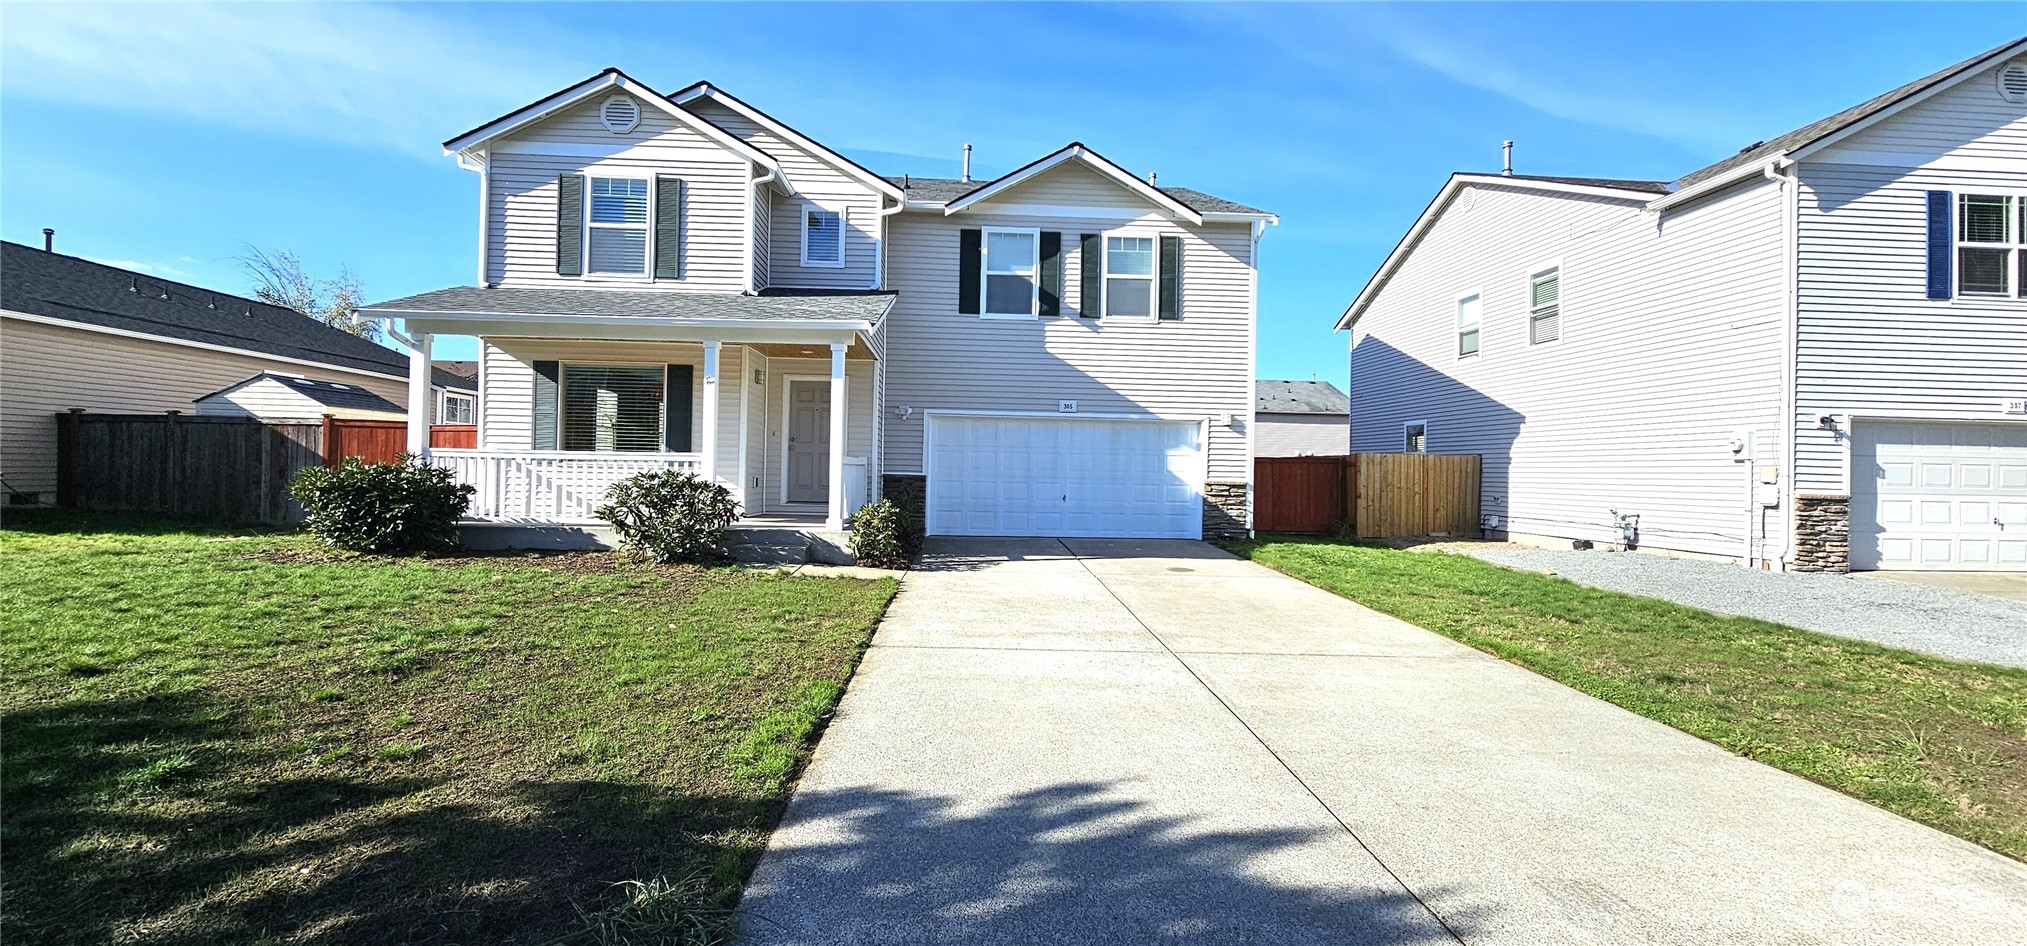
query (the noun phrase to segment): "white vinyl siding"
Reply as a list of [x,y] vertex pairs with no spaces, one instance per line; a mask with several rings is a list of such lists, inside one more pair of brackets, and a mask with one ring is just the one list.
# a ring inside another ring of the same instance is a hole
[[[1151,233],[1181,235],[1185,284],[1182,321],[1084,319],[1080,283],[1080,235],[1119,229],[1118,217],[1003,217],[986,213],[942,214],[910,212],[892,217],[889,256],[890,286],[900,292],[888,328],[887,405],[915,407],[912,418],[886,417],[882,467],[889,472],[920,472],[924,408],[1056,412],[1060,400],[1075,400],[1083,413],[1145,414],[1176,420],[1211,418],[1209,450],[1210,482],[1248,482],[1250,469],[1245,418],[1251,417],[1252,333],[1255,304],[1249,228],[1243,223],[1187,227],[1150,215],[1136,224]],[[958,314],[959,229],[993,225],[1061,232],[1064,281],[1061,316],[1031,320],[988,319]],[[1054,205],[1088,197],[1080,170],[1065,190],[1049,186],[1053,173],[1020,189],[1025,200]],[[1242,422],[1227,427],[1225,415],[1234,415]],[[1114,182],[1102,186],[1123,194]]]
[[[1763,181],[1655,219],[1638,199],[1618,200],[1491,185],[1470,186],[1446,207],[1353,330],[1350,375],[1353,450],[1397,453],[1405,448],[1405,423],[1426,422],[1430,452],[1483,454],[1483,508],[1514,533],[1612,540],[1612,509],[1639,515],[1644,546],[1728,555],[1741,555],[1746,540],[1745,483],[1724,444],[1737,430],[1755,431],[1763,459],[1779,457],[1784,309],[1779,191]],[[1559,278],[1584,292],[1558,298],[1561,342],[1529,345],[1534,272],[1560,258]],[[1480,356],[1459,359],[1455,305],[1473,287],[1482,294]],[[1786,513],[1776,508],[1755,517],[1769,551],[1782,542]]]
[[777,198],[771,200],[769,226],[777,237],[769,242],[767,264],[760,267],[768,273],[768,286],[819,288],[868,288],[876,278],[877,238],[882,197],[872,188],[797,146],[768,131],[733,110],[708,99],[695,100],[684,107],[775,158],[801,197],[842,213],[844,228],[844,266],[802,266],[800,244],[802,200]]
[[0,331],[0,447],[6,481],[16,491],[45,494],[44,502],[52,501],[55,484],[55,413],[77,407],[96,413],[158,413],[169,410],[195,413],[194,399],[229,386],[262,371],[295,374],[362,386],[400,406],[407,402],[406,379],[209,350],[6,317]]
[[[599,102],[585,102],[503,140],[488,156],[487,279],[498,286],[514,288],[642,287],[644,274],[600,274],[587,270],[583,277],[556,274],[557,178],[566,173],[634,178],[644,181],[659,173],[684,180],[683,278],[654,280],[653,286],[683,290],[738,293],[746,288],[750,162],[683,125],[657,107],[643,106],[640,125],[626,136],[609,133],[598,119]],[[566,154],[530,152],[518,148],[574,151]],[[586,204],[591,207],[594,195],[587,185]],[[643,233],[642,254],[650,241]],[[598,240],[596,227],[586,237]]]
[[1347,415],[1271,414],[1256,414],[1254,421],[1254,449],[1256,457],[1317,456],[1339,456],[1349,452],[1349,425]]

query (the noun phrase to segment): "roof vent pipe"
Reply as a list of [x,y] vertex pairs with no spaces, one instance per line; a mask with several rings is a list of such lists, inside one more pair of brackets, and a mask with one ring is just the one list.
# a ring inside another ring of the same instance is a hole
[[1150,171],[1148,175],[1148,182],[1150,186],[1156,186],[1157,178],[1157,173]]
[[1502,176],[1513,176],[1512,158],[1512,154],[1514,143],[1512,140],[1505,140],[1502,145],[1503,157],[1503,165]]
[[972,145],[968,143],[963,145],[962,168],[961,182],[966,183],[971,183],[971,165]]
[[44,236],[44,248],[45,252],[53,252],[53,237],[56,230],[46,227],[41,230]]

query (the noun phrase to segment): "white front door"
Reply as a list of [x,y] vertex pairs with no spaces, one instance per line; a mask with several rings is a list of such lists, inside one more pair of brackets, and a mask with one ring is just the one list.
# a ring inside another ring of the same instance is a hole
[[788,426],[786,499],[793,503],[826,503],[828,499],[830,428],[830,391],[828,382],[790,381],[788,385]]
[[1187,421],[1109,420],[1069,417],[994,417],[952,415],[929,418],[927,526],[932,534],[967,535],[1200,538],[1204,453],[1200,423]]
[[2027,424],[1992,424],[1859,421],[1852,446],[1851,563],[1855,570],[2027,570]]

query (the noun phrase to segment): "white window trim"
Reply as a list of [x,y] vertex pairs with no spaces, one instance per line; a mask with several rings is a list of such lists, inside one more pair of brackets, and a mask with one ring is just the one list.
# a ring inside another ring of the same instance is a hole
[[[801,243],[800,264],[807,268],[844,268],[846,264],[846,243],[849,225],[848,207],[840,208],[828,207],[813,201],[804,200],[800,214],[801,226]],[[835,260],[813,259],[810,255],[810,239],[809,216],[811,211],[822,211],[836,214],[839,222],[838,255]]]
[[[1166,235],[1158,229],[1129,227],[1100,233],[1100,296],[1099,305],[1100,319],[1137,323],[1160,322],[1161,237]],[[1112,275],[1109,270],[1110,238],[1115,237],[1146,237],[1154,240],[1153,263],[1149,292],[1149,314],[1145,316],[1113,315],[1109,311],[1109,281]]]
[[[477,417],[476,407],[477,399],[475,395],[451,391],[446,388],[441,394],[438,412],[439,422],[448,424],[455,423],[463,423],[467,424],[476,423]],[[472,402],[471,421],[459,422],[448,420],[450,400],[456,398]]]
[[[1562,337],[1563,316],[1566,311],[1565,277],[1562,258],[1557,258],[1531,267],[1523,274],[1523,296],[1526,319],[1527,340],[1530,347],[1560,344]],[[1533,328],[1537,308],[1533,303],[1533,282],[1535,277],[1553,269],[1557,276],[1558,290],[1556,303],[1558,331],[1555,339],[1545,342],[1535,342]],[[1483,306],[1481,297],[1481,323],[1480,334],[1481,352],[1483,345]]]
[[[1484,352],[1485,336],[1484,326],[1485,316],[1485,298],[1482,288],[1456,295],[1449,310],[1448,318],[1453,359],[1458,361],[1481,358]],[[1462,304],[1475,297],[1478,301],[1478,317],[1473,327],[1477,330],[1478,346],[1476,350],[1467,354],[1459,351],[1464,327],[1458,324],[1458,317]]]
[[[1429,426],[1426,421],[1418,420],[1412,420],[1402,422],[1402,453],[1417,453],[1425,455],[1428,453],[1429,439]],[[1421,427],[1423,432],[1422,450],[1418,451],[1409,451],[1408,446],[1408,433],[1409,429],[1417,426]]]
[[[653,363],[614,361],[559,361],[556,397],[556,438],[559,451],[566,441],[568,376],[570,368],[642,368],[659,369],[662,387],[662,413],[658,433],[658,451],[574,451],[637,456],[652,453],[670,453],[667,438],[667,413],[669,406],[668,365],[681,362]],[[693,410],[692,424],[697,423]],[[694,451],[689,455],[701,455]]]
[[[1952,301],[1964,301],[1974,304],[1987,304],[2004,301],[2027,302],[2027,279],[2023,279],[2020,269],[2022,255],[2027,255],[2027,222],[2021,219],[2022,207],[2027,205],[2027,191],[2004,187],[1961,186],[1951,189],[1951,233]],[[2008,244],[1990,243],[1968,243],[1962,239],[1963,217],[1962,198],[1968,195],[2008,197],[2013,201],[2009,209],[2009,225],[2013,230],[2013,242]],[[2010,290],[2003,293],[1968,292],[1962,287],[1963,271],[1961,250],[1966,247],[2009,248],[2011,252],[2005,265]]]
[[[654,237],[656,224],[656,197],[654,176],[634,171],[608,172],[589,167],[580,172],[584,176],[582,257],[579,280],[652,283],[654,279],[655,261]],[[643,181],[647,186],[646,219],[644,224],[623,224],[593,223],[592,218],[592,182],[596,179]],[[645,241],[643,270],[639,273],[594,272],[591,265],[591,231],[595,229],[642,229]]]
[[[1041,259],[1039,228],[1003,227],[982,227],[980,236],[979,285],[979,318],[984,319],[1009,320],[1037,320],[1039,316],[1039,294]],[[1028,235],[1032,241],[1034,249],[1034,264],[1031,274],[1032,290],[1028,314],[994,313],[989,310],[989,291],[991,274],[989,254],[990,236],[995,233],[1015,233]]]

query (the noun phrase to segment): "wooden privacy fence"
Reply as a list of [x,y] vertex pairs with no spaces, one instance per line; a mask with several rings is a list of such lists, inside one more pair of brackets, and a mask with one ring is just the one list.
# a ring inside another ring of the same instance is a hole
[[228,520],[279,523],[300,520],[302,507],[287,497],[287,488],[301,468],[321,464],[324,427],[321,423],[268,423],[252,418],[163,415],[104,415],[75,411],[58,414],[58,504],[77,509],[158,511]]
[[477,449],[477,426],[473,424],[435,424],[431,430],[431,448]]
[[1326,532],[1349,522],[1358,538],[1479,535],[1481,457],[1471,455],[1388,454],[1368,453],[1325,457],[1259,458],[1255,460],[1254,527],[1261,531]]
[[324,415],[324,457],[326,465],[339,466],[345,458],[359,457],[370,463],[396,463],[406,448],[407,426],[405,421],[345,419]]

